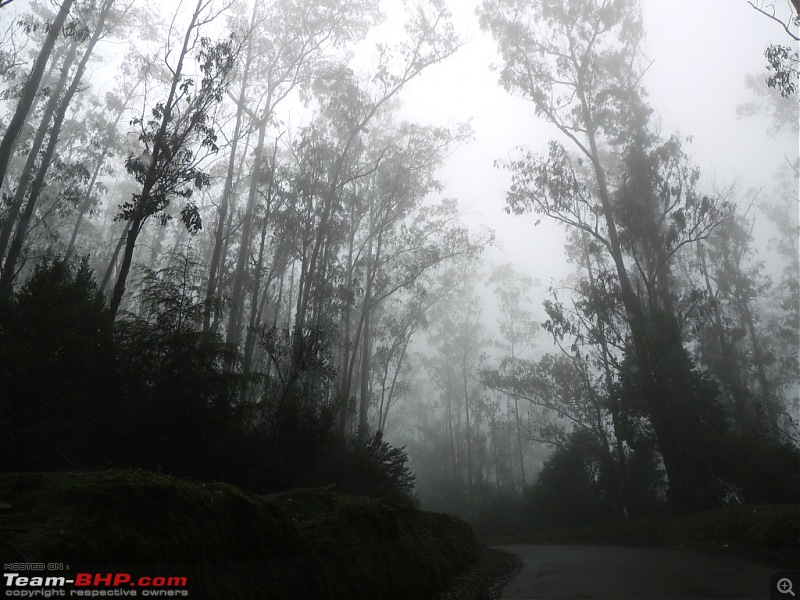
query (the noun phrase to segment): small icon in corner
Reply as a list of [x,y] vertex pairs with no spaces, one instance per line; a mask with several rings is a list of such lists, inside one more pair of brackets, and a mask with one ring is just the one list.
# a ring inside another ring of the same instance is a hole
[[770,582],[770,600],[786,600],[790,598],[797,598],[798,585],[800,582],[800,572],[780,572],[772,575]]
[[783,594],[790,594],[795,597],[795,595],[792,589],[793,588],[792,581],[787,578],[780,578],[777,583],[776,586],[779,592]]

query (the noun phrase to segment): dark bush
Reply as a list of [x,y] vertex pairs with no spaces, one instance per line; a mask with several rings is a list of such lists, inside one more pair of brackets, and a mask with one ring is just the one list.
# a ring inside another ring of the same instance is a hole
[[492,495],[487,489],[482,496],[485,500],[478,510],[473,522],[474,529],[478,538],[503,539],[515,539],[522,535],[528,528],[529,515],[525,511],[524,497],[520,494],[505,492],[499,492]]
[[552,529],[579,526],[616,517],[615,503],[608,491],[610,475],[606,468],[605,449],[587,432],[579,430],[572,433],[567,444],[559,449],[546,461],[536,482],[526,492],[529,513],[532,526],[536,529]]
[[130,318],[116,323],[114,337],[116,354],[114,377],[117,392],[114,399],[116,420],[112,425],[109,443],[114,449],[114,464],[119,466],[138,467],[201,478],[217,478],[219,465],[226,463],[229,452],[225,445],[233,440],[238,423],[232,402],[239,386],[236,375],[224,371],[223,363],[227,350],[218,338],[186,329],[167,329],[140,319]]
[[0,307],[0,452],[2,470],[44,470],[101,464],[107,460],[98,443],[97,433],[103,429],[107,415],[106,396],[109,390],[112,365],[110,360],[111,330],[103,298],[97,289],[90,269],[85,261],[76,267],[64,258],[46,256],[18,291],[2,299]]
[[342,463],[344,467],[338,483],[346,493],[358,494],[389,499],[401,502],[409,502],[413,500],[413,493],[416,478],[407,465],[408,456],[404,448],[396,448],[383,439],[382,432],[378,431],[365,445],[355,440],[348,443],[348,455]]
[[800,503],[800,450],[791,445],[751,433],[749,434],[730,434],[722,441],[722,449],[725,459],[719,477],[728,484],[734,497],[730,500],[750,504],[759,504],[772,503],[779,504]]

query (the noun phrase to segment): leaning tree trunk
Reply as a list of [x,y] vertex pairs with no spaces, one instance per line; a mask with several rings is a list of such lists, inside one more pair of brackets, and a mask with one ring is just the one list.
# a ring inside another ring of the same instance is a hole
[[162,119],[157,133],[154,138],[156,142],[151,155],[141,194],[134,211],[131,226],[128,230],[122,262],[110,303],[109,315],[112,322],[116,318],[126,287],[127,278],[131,268],[136,241],[143,226],[149,215],[145,214],[144,207],[157,181],[159,164],[162,151],[162,140],[166,137],[167,127],[172,116],[173,104],[183,73],[183,64],[190,47],[192,34],[196,26],[203,4],[203,0],[198,0],[197,4],[185,33],[183,44],[176,68],[173,74],[171,85],[167,100],[164,106]]
[[100,286],[99,288],[99,292],[104,294],[116,267],[117,261],[121,250],[125,243],[131,225],[131,221],[126,221],[111,257]]
[[32,145],[21,173],[14,197],[6,214],[0,233],[0,259],[5,255],[16,223],[26,196],[34,177],[34,173],[41,148],[50,129],[51,121],[58,107],[59,99],[67,84],[71,67],[77,52],[78,45],[76,41],[71,45],[63,64],[61,76],[52,90],[48,101],[44,108],[40,123],[33,140]]
[[17,261],[20,255],[44,182],[51,163],[54,157],[61,129],[68,108],[77,91],[89,60],[97,43],[104,31],[105,23],[114,0],[106,0],[101,9],[94,31],[70,84],[59,104],[50,133],[49,141],[34,179],[30,187],[30,193],[25,208],[22,213],[0,277],[0,293],[7,292],[11,286]]
[[672,400],[666,385],[668,374],[664,372],[659,360],[653,355],[645,328],[644,314],[630,279],[624,260],[605,172],[601,163],[595,135],[595,129],[587,99],[579,86],[578,94],[584,117],[591,161],[597,180],[603,218],[608,230],[609,249],[619,280],[621,295],[631,333],[636,359],[642,378],[642,392],[646,400],[669,481],[669,502],[675,511],[681,513],[691,511],[696,505],[696,495],[689,481],[689,466],[679,438],[677,426],[672,409]]
[[42,47],[36,59],[31,73],[24,87],[11,120],[0,144],[0,188],[4,182],[9,162],[13,153],[14,146],[31,108],[34,103],[34,99],[38,91],[44,70],[51,54],[57,38],[72,7],[74,0],[63,0],[59,10],[49,30]]

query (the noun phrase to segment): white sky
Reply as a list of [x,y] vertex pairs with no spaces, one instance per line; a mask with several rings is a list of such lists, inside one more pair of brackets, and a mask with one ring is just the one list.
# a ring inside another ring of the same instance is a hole
[[[769,43],[788,43],[789,39],[779,25],[756,13],[744,0],[643,0],[647,54],[654,62],[645,79],[651,104],[660,116],[664,136],[676,131],[694,138],[687,150],[702,170],[706,187],[720,189],[738,181],[742,193],[753,187],[772,187],[779,164],[798,153],[798,140],[790,134],[774,139],[765,134],[770,124],[766,118],[737,119],[736,107],[752,98],[745,86],[745,76],[753,73],[766,78],[763,51]],[[541,150],[554,135],[554,129],[533,117],[532,106],[503,92],[489,64],[499,62],[492,39],[480,31],[474,12],[476,0],[449,0],[457,28],[469,42],[453,57],[423,74],[403,95],[403,113],[410,119],[439,124],[471,120],[475,133],[474,142],[453,154],[440,174],[447,186],[445,195],[457,197],[469,212],[468,221],[495,229],[503,250],[490,252],[492,262],[512,262],[547,285],[551,278],[560,279],[565,273],[561,232],[552,225],[533,226],[535,216],[511,217],[502,212],[508,175],[492,166],[495,159],[505,159],[518,144]]]

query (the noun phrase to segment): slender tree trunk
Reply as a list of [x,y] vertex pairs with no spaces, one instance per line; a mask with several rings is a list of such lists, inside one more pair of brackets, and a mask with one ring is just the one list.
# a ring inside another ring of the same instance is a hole
[[[341,434],[345,433],[350,417],[350,410],[351,368],[349,358],[350,354],[351,326],[352,319],[350,298],[344,304],[342,315],[342,322],[341,355],[340,367],[341,379],[339,389],[339,430]],[[351,204],[350,225],[351,229],[348,242],[348,248],[346,278],[346,290],[352,294],[353,286],[354,252],[355,230],[355,207]]]
[[514,409],[516,425],[516,432],[518,457],[519,461],[522,486],[523,490],[526,486],[526,482],[524,462],[524,455],[522,443],[521,422],[518,402],[518,398],[514,396]]
[[55,114],[48,143],[35,177],[30,187],[30,192],[25,208],[22,213],[0,277],[0,294],[8,291],[11,287],[16,264],[21,252],[40,193],[44,186],[45,179],[56,150],[62,125],[68,108],[77,91],[89,60],[97,43],[104,32],[105,23],[114,0],[106,0],[100,10],[95,28],[71,82],[62,99]]
[[0,259],[5,255],[26,196],[33,180],[39,154],[50,127],[53,116],[58,108],[60,99],[69,79],[69,73],[77,53],[79,43],[73,42],[70,47],[63,63],[61,76],[51,92],[31,147],[20,175],[13,199],[0,230]]
[[388,417],[389,408],[391,408],[398,377],[402,368],[407,353],[407,349],[411,339],[410,334],[403,342],[400,354],[390,387],[386,404],[386,408],[379,424],[379,429],[383,431],[385,428]]
[[[462,365],[462,379],[464,399],[466,430],[467,456],[468,485],[470,508],[470,514],[471,520],[475,515],[475,504],[473,476],[471,427],[469,407],[468,377],[466,361]],[[463,350],[466,352],[466,348]]]
[[740,383],[738,370],[732,362],[721,314],[718,302],[714,298],[714,294],[706,261],[706,254],[702,242],[697,242],[697,250],[701,272],[703,276],[706,289],[710,301],[716,345],[714,362],[718,361],[717,378],[722,389],[727,391],[733,403],[733,421],[737,430],[741,432],[747,431],[753,424],[749,419],[746,394],[744,388]]
[[[228,167],[219,210],[210,267],[208,284],[203,315],[203,331],[209,333],[211,326],[213,300],[216,293],[217,281],[220,271],[220,264],[222,259],[226,224],[228,219],[229,204],[232,194],[234,175],[239,157],[237,155],[239,138],[241,133],[248,83],[253,56],[252,31],[248,40],[248,46],[237,105],[237,112],[230,152]],[[255,14],[260,2],[254,2],[253,14],[251,18],[251,28],[255,20]]]
[[[218,266],[212,301],[214,297],[221,298],[223,297],[225,283],[222,278],[226,266],[224,258],[228,253],[233,235],[234,229],[233,223],[235,210],[229,205],[224,231],[226,232],[222,239],[221,257]],[[219,311],[212,310],[211,314],[212,318],[210,326],[210,332],[214,334],[218,333],[222,320],[222,316]],[[244,178],[245,165],[244,160],[240,160],[233,186],[234,190],[240,189]],[[249,152],[252,132],[248,132],[245,136],[245,144],[242,152],[240,156],[247,156]],[[231,199],[234,197],[232,192]]]
[[[631,487],[628,473],[627,462],[622,431],[619,400],[614,394],[614,382],[606,333],[606,324],[604,318],[598,314],[598,336],[601,352],[601,360],[603,372],[609,403],[609,408],[612,418],[612,426],[614,430],[614,446],[618,464],[616,470],[617,480],[623,516],[627,517],[633,509]],[[585,265],[591,285],[594,289],[596,279],[590,255],[587,249],[588,243],[587,235],[584,231],[582,235]]]
[[292,260],[290,268],[289,288],[286,303],[286,315],[285,326],[287,329],[291,326],[292,320],[291,307],[293,303],[293,299],[295,292],[295,264]]
[[370,312],[372,307],[370,305],[372,300],[371,295],[374,276],[372,272],[373,264],[373,237],[372,233],[373,221],[370,216],[370,232],[367,250],[367,279],[363,307],[364,315],[363,319],[364,323],[362,334],[361,386],[360,394],[358,436],[361,442],[366,442],[369,433],[368,422],[368,413],[370,397],[369,383],[370,369],[371,345]]
[[126,282],[130,271],[137,238],[145,221],[145,217],[136,217],[130,222],[130,226],[124,236],[124,248],[121,265],[118,272],[115,286],[112,292],[112,297],[110,303],[110,315],[112,320],[115,319],[121,303],[124,294]]
[[738,303],[750,341],[752,355],[761,394],[761,399],[758,406],[757,415],[758,427],[762,432],[769,433],[779,431],[772,387],[766,372],[766,360],[757,335],[754,318],[747,297],[740,297]]
[[37,92],[47,63],[51,54],[57,38],[72,7],[74,0],[63,0],[37,57],[30,75],[27,80],[7,129],[0,144],[0,188],[3,185],[15,143],[25,122]]
[[370,387],[369,383],[370,375],[371,334],[370,321],[370,310],[366,309],[363,331],[361,364],[360,373],[360,394],[358,428],[358,437],[361,442],[366,442],[369,436],[368,413],[370,398]]
[[[267,200],[264,218],[262,225],[258,257],[255,272],[250,320],[245,339],[245,347],[242,372],[245,374],[249,373],[253,352],[255,331],[260,319],[263,308],[262,303],[259,299],[266,255],[266,241],[272,214],[273,190],[274,178],[270,182],[266,195]],[[264,287],[265,291],[271,280],[276,267],[275,263],[279,258],[276,254],[273,258],[273,264],[271,268]],[[272,162],[273,168],[277,161],[278,146],[277,139],[272,152]]]
[[[518,456],[519,459],[522,488],[524,489],[526,485],[526,481],[524,463],[524,455],[522,441],[522,431],[518,399],[515,395],[514,400],[514,413],[516,425],[516,432]],[[511,343],[511,352],[512,364],[516,367],[517,363],[513,341]]]
[[84,216],[88,212],[91,205],[92,195],[98,177],[104,163],[104,159],[101,159],[96,166],[85,195],[80,204],[75,223],[65,253],[68,257],[73,254],[77,236],[82,226]]
[[150,195],[158,177],[157,171],[162,150],[162,139],[166,137],[167,126],[172,116],[173,105],[176,93],[182,77],[183,64],[191,42],[192,34],[196,27],[205,0],[198,0],[185,34],[177,65],[173,75],[169,94],[163,109],[163,114],[144,181],[140,198],[134,210],[133,221],[126,237],[125,250],[115,286],[112,293],[109,310],[111,321],[115,320],[119,308],[126,288],[126,284],[133,258],[134,251],[139,233],[149,215],[144,214],[144,206]]
[[457,455],[454,430],[453,426],[452,403],[452,383],[450,379],[449,370],[448,373],[448,381],[446,387],[446,402],[447,422],[451,453],[451,464],[454,482],[458,482],[459,480]]
[[124,244],[131,226],[131,221],[126,221],[111,257],[99,289],[100,293],[104,293],[116,268],[117,261],[121,250]]
[[[260,299],[265,258],[266,248],[266,242],[270,213],[268,205],[266,215],[261,232],[258,257],[255,271],[249,323],[245,337],[245,341],[244,354],[242,368],[242,373],[246,375],[250,372],[255,336],[255,332],[258,325],[259,317],[262,303]],[[271,273],[267,280],[267,286],[271,277]]]
[[490,428],[492,448],[495,476],[495,485],[496,493],[500,493],[501,486],[498,451],[497,434],[497,422],[493,413],[490,422]]
[[[255,152],[247,203],[243,222],[236,268],[234,278],[231,302],[231,310],[229,318],[226,340],[232,347],[237,347],[240,341],[242,325],[241,319],[244,308],[244,287],[247,270],[247,260],[249,256],[252,231],[252,223],[254,215],[263,158],[267,124],[266,118],[259,125],[259,135]],[[233,364],[227,364],[227,370],[232,370]]]

